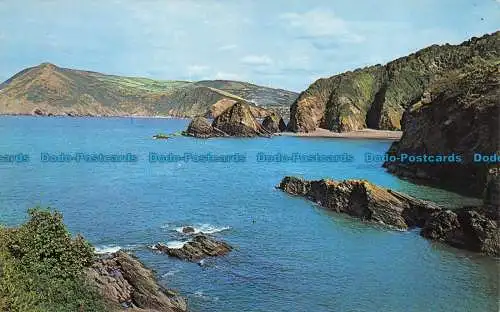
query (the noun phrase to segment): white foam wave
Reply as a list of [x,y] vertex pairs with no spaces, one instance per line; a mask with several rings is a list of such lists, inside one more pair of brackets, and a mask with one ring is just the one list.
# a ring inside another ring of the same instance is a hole
[[96,246],[95,249],[95,253],[98,254],[109,254],[117,252],[122,249],[124,249],[120,246],[112,245],[103,245],[101,246]]
[[166,243],[166,246],[169,248],[175,249],[179,249],[183,247],[185,244],[189,242],[190,241],[170,241]]
[[168,277],[173,276],[181,271],[179,270],[173,270],[169,271],[166,273],[161,276],[163,277]]
[[[208,224],[201,224],[199,225],[187,226],[179,227],[175,228],[175,231],[185,234],[197,234],[201,233],[206,234],[212,234],[232,229],[228,226],[219,227]],[[191,233],[184,233],[183,230],[187,227],[192,227],[195,231]]]

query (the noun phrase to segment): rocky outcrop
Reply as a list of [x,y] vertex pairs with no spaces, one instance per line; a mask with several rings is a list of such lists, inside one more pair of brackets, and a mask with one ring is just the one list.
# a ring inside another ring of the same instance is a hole
[[[472,67],[467,67],[450,73],[432,84],[419,101],[413,105],[405,112],[403,120],[403,134],[400,141],[393,144],[388,152],[390,156],[398,157],[404,154],[418,156],[449,156],[454,155],[455,161],[426,162],[412,161],[402,161],[398,159],[384,163],[388,171],[397,175],[449,188],[462,194],[480,196],[484,190],[489,172],[500,165],[500,157],[495,161],[495,156],[500,150],[500,75],[498,71],[498,66],[486,63],[478,64]],[[484,161],[478,162],[476,153],[489,157],[490,161]],[[455,156],[461,157],[460,162]]]
[[329,180],[308,181],[294,177],[285,177],[278,186],[278,188],[290,194],[305,197],[330,210],[350,215],[364,220],[383,224],[404,230],[410,227],[421,226],[432,216],[441,211],[440,207],[433,203],[416,199],[410,196],[404,194],[379,187],[365,180],[348,180],[340,182]]
[[154,246],[154,249],[173,257],[188,261],[195,262],[207,257],[213,257],[225,255],[231,251],[232,247],[228,244],[222,241],[218,241],[208,236],[201,234],[197,234],[192,239],[192,241],[187,242],[180,248],[171,248],[164,244],[160,243]]
[[249,105],[243,102],[237,102],[213,120],[212,127],[218,129],[231,136],[244,137],[267,136],[272,135],[265,129],[264,129],[251,112]]
[[500,232],[498,226],[500,207],[498,201],[500,190],[500,174],[490,177],[483,206],[477,207],[467,207],[451,210],[445,210],[431,202],[416,199],[408,195],[379,187],[363,180],[350,180],[339,182],[330,180],[308,181],[294,177],[285,177],[277,187],[290,194],[305,197],[330,210],[347,214],[368,221],[383,223],[399,229],[406,229],[410,227],[422,227],[420,234],[424,237],[446,243],[452,246],[494,256],[500,256]]
[[489,176],[484,198],[483,205],[479,207],[464,207],[459,209],[443,211],[431,217],[422,230],[421,235],[431,239],[441,241],[456,247],[495,256],[500,256],[500,230],[498,226],[500,217],[500,174],[496,173]]
[[286,125],[282,117],[277,114],[277,113],[273,112],[268,116],[263,119],[262,124],[263,128],[267,130],[268,132],[273,133],[277,133],[286,131]]
[[498,225],[498,210],[494,210],[490,207],[469,207],[452,210],[443,211],[431,218],[422,230],[421,235],[427,238],[444,242],[452,246],[494,256],[500,256],[500,237]]
[[265,129],[257,120],[253,114],[249,104],[242,102],[236,102],[215,118],[211,125],[205,117],[197,117],[192,120],[187,129],[187,130],[182,133],[187,136],[191,136],[201,138],[205,138],[225,136],[244,137],[248,137],[263,136],[268,137],[272,135],[272,133]]
[[188,126],[187,130],[183,132],[183,135],[195,137],[200,138],[207,138],[214,137],[227,136],[229,135],[220,130],[213,127],[212,126],[209,120],[203,117],[195,117]]
[[124,309],[131,311],[170,312],[183,312],[187,311],[187,304],[185,300],[173,291],[161,287],[157,282],[151,270],[144,267],[138,260],[124,252],[121,251],[97,260],[87,273],[88,278],[94,283],[110,306],[110,311],[120,311]]
[[478,38],[473,38],[459,45],[433,45],[410,55],[393,61],[383,66],[377,65],[317,80],[308,89],[301,93],[290,109],[290,120],[287,130],[295,132],[310,132],[319,127],[338,132],[342,132],[369,128],[387,130],[401,130],[401,117],[405,110],[422,97],[425,90],[437,79],[449,72],[463,67],[468,64],[475,64],[482,61],[498,62],[499,58],[500,32]]

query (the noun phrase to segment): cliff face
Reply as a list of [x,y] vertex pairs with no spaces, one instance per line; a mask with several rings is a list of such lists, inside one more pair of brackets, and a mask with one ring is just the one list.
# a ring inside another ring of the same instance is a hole
[[[240,101],[246,101],[260,118],[268,115],[266,107],[281,107],[288,108],[295,99],[293,92],[253,85],[245,82],[227,81],[211,81],[195,82],[154,80],[145,78],[123,77],[85,71],[62,68],[49,63],[44,63],[38,66],[25,69],[0,85],[0,114],[68,115],[73,116],[125,116],[129,115],[150,116],[170,116],[189,117],[210,114],[214,111],[224,111],[214,106],[222,106]],[[259,94],[265,94],[265,100],[257,106],[251,102]]]
[[473,38],[459,45],[434,45],[421,50],[408,56],[397,59],[383,66],[379,65],[344,73],[316,81],[305,91],[301,93],[290,109],[290,122],[287,129],[296,132],[310,132],[319,127],[338,132],[357,130],[365,128],[388,130],[400,130],[403,112],[420,98],[427,87],[433,82],[449,72],[469,64],[473,64],[484,60],[494,62],[499,60],[500,32],[478,38]]
[[477,64],[450,73],[439,80],[435,81],[425,93],[421,100],[416,103],[405,112],[403,120],[403,135],[400,141],[393,144],[388,153],[395,156],[403,154],[428,155],[461,155],[462,162],[414,163],[397,161],[384,163],[384,166],[391,172],[404,177],[417,178],[426,181],[432,181],[442,186],[447,186],[461,193],[476,195],[481,195],[485,187],[487,180],[488,173],[499,166],[499,161],[485,162],[474,162],[474,153],[491,156],[497,154],[500,149],[500,77],[497,65],[483,64]]

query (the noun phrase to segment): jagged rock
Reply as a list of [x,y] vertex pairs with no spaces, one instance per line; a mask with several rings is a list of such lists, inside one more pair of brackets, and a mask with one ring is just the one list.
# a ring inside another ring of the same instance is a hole
[[416,101],[421,98],[429,85],[434,81],[449,72],[461,68],[468,63],[473,65],[482,60],[498,62],[498,46],[500,46],[500,31],[480,38],[473,38],[459,45],[432,45],[408,56],[397,59],[383,66],[377,65],[317,80],[308,89],[301,93],[290,109],[290,120],[287,130],[295,132],[311,132],[319,127],[334,131],[341,132],[370,128],[386,130],[400,130],[402,113]]
[[329,180],[308,181],[294,177],[285,177],[281,182],[278,188],[290,194],[302,196],[311,200],[330,210],[342,213],[345,213],[363,220],[381,223],[400,229],[406,229],[410,227],[423,225],[429,217],[434,215],[442,210],[439,206],[433,203],[416,199],[408,195],[379,187],[364,180],[348,180],[340,182]]
[[269,136],[272,134],[262,127],[262,126],[253,115],[248,104],[243,102],[236,102],[236,103],[219,115],[212,123],[212,127],[218,129],[231,136],[245,137],[264,136]]
[[498,225],[498,217],[492,218],[495,214],[499,214],[497,209],[494,213],[485,207],[466,207],[451,211],[451,210],[444,211],[432,217],[421,231],[421,235],[427,238],[444,242],[455,247],[483,253],[489,255],[496,256],[500,256],[500,237]]
[[264,129],[271,133],[276,133],[286,131],[286,125],[282,117],[281,117],[277,114],[273,112],[273,113],[264,118],[262,125]]
[[489,179],[485,194],[483,205],[478,207],[465,207],[453,210],[447,210],[433,216],[429,220],[421,231],[421,235],[428,238],[444,242],[457,248],[461,248],[494,256],[500,256],[500,232],[498,227],[500,207],[498,201],[500,190],[499,183],[500,179],[500,175],[493,175]]
[[154,245],[155,249],[170,256],[176,257],[180,259],[189,261],[196,262],[206,257],[212,257],[225,255],[231,251],[232,247],[228,244],[224,242],[216,240],[205,235],[199,234],[194,236],[192,241],[185,243],[182,248],[171,248],[161,243]]
[[97,260],[87,273],[89,280],[94,283],[101,293],[108,304],[111,305],[111,309],[117,311],[125,308],[129,311],[142,311],[146,310],[152,312],[183,312],[187,311],[187,305],[185,300],[172,290],[165,289],[158,284],[151,270],[147,269],[136,259],[124,252],[120,251],[116,253]]
[[195,231],[195,229],[191,226],[187,226],[182,228],[182,233],[187,234],[196,232]]
[[483,155],[496,155],[500,149],[500,77],[497,66],[485,64],[467,67],[453,72],[432,84],[425,98],[417,102],[404,114],[403,123],[404,131],[400,141],[394,143],[388,151],[388,155],[397,156],[402,154],[415,155],[458,155],[462,158],[462,162],[441,162],[437,163],[423,162],[387,162],[383,165],[391,172],[399,176],[415,179],[442,187],[448,188],[456,192],[468,195],[479,196],[483,193],[487,181],[487,177],[492,168],[498,167],[498,161],[489,163],[475,161],[474,154],[479,153]]
[[187,136],[191,136],[201,138],[218,137],[223,136],[227,136],[227,134],[223,132],[218,129],[216,129],[210,124],[209,120],[203,117],[195,117],[190,123],[186,131],[182,133]]

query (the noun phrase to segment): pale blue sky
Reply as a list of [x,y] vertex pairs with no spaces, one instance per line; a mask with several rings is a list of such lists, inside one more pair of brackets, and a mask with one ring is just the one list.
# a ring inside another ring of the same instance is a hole
[[114,74],[140,76],[162,79],[198,80],[203,79],[235,79],[298,91],[303,90],[317,78],[368,65],[386,62],[434,43],[459,43],[471,37],[493,32],[500,28],[500,0],[351,0],[347,1],[325,0],[161,0],[117,0],[113,1],[77,0],[0,0],[0,80],[4,80],[23,68],[47,61],[65,67],[85,69]]

